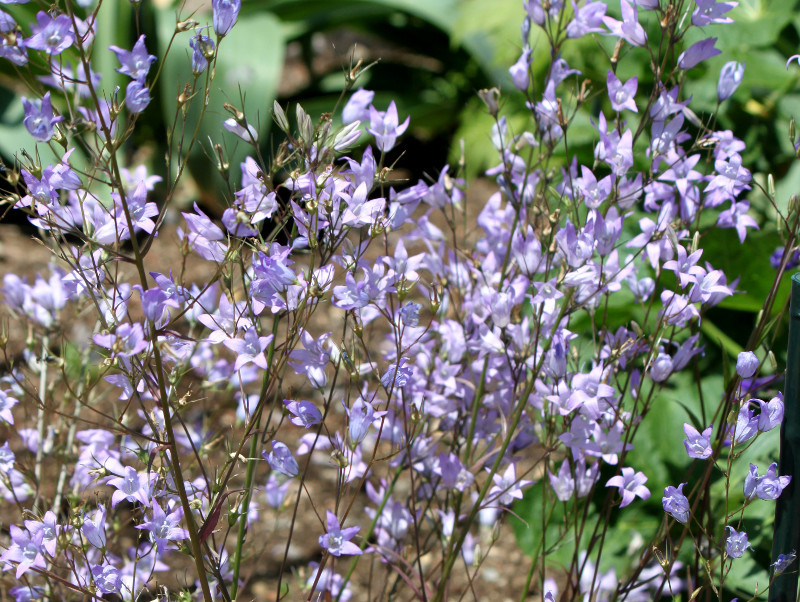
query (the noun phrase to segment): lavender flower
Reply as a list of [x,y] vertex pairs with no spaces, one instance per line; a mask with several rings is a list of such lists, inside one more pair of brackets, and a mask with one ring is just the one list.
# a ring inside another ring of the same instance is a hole
[[69,16],[63,14],[53,17],[40,10],[36,16],[37,23],[31,26],[33,35],[24,42],[27,47],[43,51],[50,55],[59,55],[76,41],[72,31],[72,23]]
[[721,53],[722,52],[714,47],[718,38],[707,38],[694,44],[681,54],[678,59],[678,68],[687,70],[692,68],[701,62],[705,60]]
[[758,418],[757,430],[760,432],[766,432],[778,426],[782,423],[784,414],[784,406],[782,394],[778,393],[775,397],[768,402],[760,400],[754,400],[759,403],[760,411]]
[[299,468],[297,463],[288,447],[284,443],[277,441],[273,441],[273,449],[268,455],[265,450],[262,455],[267,461],[270,467],[274,470],[290,478],[297,476],[299,472]]
[[796,558],[796,555],[794,551],[792,551],[787,554],[779,554],[778,559],[773,563],[769,566],[773,567],[773,576],[777,576],[781,574],[793,563]]
[[376,145],[381,151],[386,152],[390,150],[394,147],[397,137],[403,134],[409,125],[409,117],[400,125],[397,112],[398,111],[393,100],[389,106],[386,112],[377,111],[374,107],[369,106],[370,124],[368,131],[376,138]]
[[684,432],[686,436],[684,443],[687,453],[690,458],[705,459],[711,456],[713,452],[710,443],[710,439],[713,427],[713,425],[709,425],[701,434],[697,429],[687,423],[684,423]]
[[132,467],[126,466],[124,476],[111,478],[106,484],[117,489],[112,496],[111,503],[113,509],[118,503],[124,500],[131,502],[137,502],[146,507],[150,505],[153,494],[152,488],[157,478],[157,474],[153,473],[139,473]]
[[319,537],[319,545],[326,550],[332,555],[337,557],[343,555],[361,555],[362,551],[358,546],[350,541],[360,529],[358,526],[342,529],[336,515],[328,509],[327,514],[327,533]]
[[208,61],[215,55],[215,45],[211,37],[203,33],[201,28],[190,40],[190,46],[192,49],[192,73],[197,76],[204,72],[208,66]]
[[128,83],[126,88],[125,103],[131,113],[138,114],[145,110],[151,100],[149,89],[142,81],[135,80]]
[[733,558],[739,558],[743,555],[747,548],[752,548],[749,543],[747,535],[744,531],[738,532],[731,526],[725,526],[728,533],[726,541],[726,551],[728,555]]
[[619,112],[627,109],[633,112],[638,112],[635,101],[635,97],[638,85],[638,81],[635,76],[623,84],[610,69],[607,74],[607,85],[609,97],[613,110]]
[[322,421],[322,414],[312,402],[303,400],[297,401],[286,399],[284,403],[291,414],[290,421],[297,426],[301,426],[307,429],[318,424]]
[[373,91],[359,89],[351,95],[342,112],[342,120],[345,125],[359,121],[368,121],[370,118],[370,112],[371,104],[375,94]]
[[34,139],[40,142],[47,142],[53,137],[55,124],[62,121],[63,117],[54,115],[49,92],[47,92],[41,100],[32,100],[22,97],[22,101],[25,112],[23,123],[25,127]]
[[27,52],[24,45],[22,33],[17,24],[11,16],[0,10],[0,55],[16,65],[20,66],[25,65],[28,61]]
[[147,76],[151,65],[157,58],[153,55],[148,54],[145,45],[145,36],[143,33],[138,39],[133,48],[129,51],[113,45],[108,48],[116,54],[121,65],[116,72],[126,75],[132,79],[143,84]]
[[212,0],[212,19],[214,31],[220,38],[226,36],[231,30],[236,23],[241,6],[241,0]]
[[766,472],[763,476],[758,477],[755,493],[758,498],[764,500],[776,500],[780,495],[783,490],[791,481],[791,476],[777,476],[777,463],[772,463],[768,468]]
[[684,524],[688,523],[690,509],[688,500],[682,491],[686,483],[681,483],[677,488],[671,486],[665,487],[662,503],[664,511],[673,516],[678,521]]
[[17,564],[15,577],[18,581],[30,568],[45,569],[46,565],[43,553],[44,549],[42,544],[43,536],[43,532],[39,531],[35,535],[31,535],[27,530],[24,531],[15,525],[10,525],[9,529],[11,540],[11,546],[0,555],[0,561],[5,562],[12,562]]
[[149,531],[150,540],[154,542],[159,554],[164,554],[170,541],[180,541],[189,538],[189,532],[185,529],[179,526],[183,517],[183,509],[179,507],[168,514],[163,510],[157,500],[153,500],[151,520],[143,522],[135,528]]
[[621,475],[616,475],[607,481],[606,487],[617,487],[622,498],[620,508],[624,507],[630,504],[637,496],[644,500],[650,498],[650,491],[644,484],[648,479],[641,471],[635,473],[633,468],[623,466]]
[[730,61],[724,65],[720,73],[717,91],[717,95],[719,102],[726,100],[732,96],[741,83],[744,75],[745,63],[739,63],[734,61]]

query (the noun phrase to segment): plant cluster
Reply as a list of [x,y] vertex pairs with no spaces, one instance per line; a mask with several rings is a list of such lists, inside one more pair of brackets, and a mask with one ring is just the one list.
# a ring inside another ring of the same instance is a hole
[[[497,189],[476,212],[459,166],[445,166],[438,177],[411,185],[395,181],[386,157],[410,125],[394,102],[376,106],[374,93],[356,84],[368,66],[348,67],[343,107],[314,120],[299,104],[288,114],[275,102],[271,115],[285,139],[269,156],[249,115],[230,103],[223,126],[250,149],[235,183],[223,144],[205,147],[230,191],[218,220],[198,207],[176,211],[176,195],[200,127],[187,126],[191,107],[207,119],[221,108],[209,106],[217,58],[236,29],[240,0],[214,0],[211,26],[189,19],[177,21],[170,47],[191,61],[193,80],[183,83],[168,132],[167,182],[132,161],[131,138],[163,65],[143,34],[130,49],[94,45],[97,17],[107,4],[66,0],[42,8],[34,23],[17,23],[12,15],[18,1],[2,0],[0,55],[18,67],[25,126],[42,153],[22,155],[4,171],[8,207],[24,212],[52,253],[50,272],[34,278],[7,272],[2,280],[3,308],[28,333],[23,344],[4,333],[0,404],[5,442],[0,449],[0,494],[19,511],[0,558],[13,599],[141,599],[145,590],[176,599],[235,600],[247,596],[248,568],[264,548],[253,533],[272,516],[287,519],[275,597],[349,600],[357,586],[379,599],[444,600],[472,584],[514,505],[535,499],[539,515],[527,515],[531,560],[523,597],[533,588],[547,600],[652,600],[702,588],[720,598],[750,544],[744,522],[749,506],[777,499],[791,478],[745,460],[756,439],[783,421],[783,397],[769,393],[770,334],[776,326],[774,290],[717,398],[687,401],[684,448],[691,462],[685,482],[657,483],[634,462],[639,431],[686,368],[697,368],[704,352],[700,328],[706,311],[737,293],[737,276],[715,268],[703,254],[707,233],[731,228],[742,245],[757,224],[744,197],[755,181],[742,162],[743,141],[692,111],[683,90],[685,74],[719,52],[712,36],[679,51],[687,30],[727,23],[735,2],[623,0],[617,16],[605,2],[524,1],[520,57],[508,73],[529,108],[529,129],[515,132],[503,114],[503,96],[496,88],[479,92],[490,116],[497,163],[488,173]],[[665,486],[658,529],[610,569],[604,551],[620,516],[649,499],[655,484]],[[595,36],[608,66],[606,82],[590,82],[562,58],[562,47],[582,36]],[[570,156],[569,130],[579,109],[594,105],[596,144],[591,165]],[[317,558],[302,574],[289,575],[288,558],[302,512],[316,534]],[[794,256],[799,212],[795,202],[779,224],[786,241],[776,258],[776,284]],[[654,76],[652,86],[617,74],[627,53],[647,53]],[[92,64],[108,52],[116,56],[126,89],[104,90]],[[742,80],[745,65],[731,62],[719,74],[718,101],[728,100]],[[157,247],[175,243],[182,261],[166,274],[153,271]],[[549,53],[550,65],[542,82],[532,76],[533,53]],[[789,567],[795,552],[786,549],[769,574],[770,583]],[[530,47],[532,27],[542,29],[549,48]],[[236,424],[220,424],[224,410],[236,408]],[[189,266],[200,264],[205,278],[189,281]],[[76,324],[89,325],[91,336],[78,340]],[[170,220],[180,223],[167,242]]]

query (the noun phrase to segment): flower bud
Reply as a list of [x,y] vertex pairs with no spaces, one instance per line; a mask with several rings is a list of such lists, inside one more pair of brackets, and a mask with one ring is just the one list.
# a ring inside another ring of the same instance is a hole
[[275,121],[280,128],[284,133],[289,133],[289,123],[285,113],[276,99],[273,103],[273,117]]
[[498,88],[494,87],[490,89],[483,89],[478,91],[478,95],[487,107],[491,116],[496,118],[499,112],[498,101],[500,93]]
[[739,63],[734,61],[730,61],[724,65],[720,73],[717,91],[718,100],[721,102],[730,98],[742,82],[745,67],[745,63]]
[[749,378],[753,376],[757,370],[759,365],[758,357],[751,351],[746,351],[738,354],[736,366],[737,374],[742,378]]

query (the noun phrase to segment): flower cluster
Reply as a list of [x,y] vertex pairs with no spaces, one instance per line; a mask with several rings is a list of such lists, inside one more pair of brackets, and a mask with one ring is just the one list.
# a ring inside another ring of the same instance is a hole
[[[181,146],[165,185],[144,166],[123,165],[123,149],[150,103],[151,67],[160,59],[148,53],[144,34],[129,49],[95,46],[95,12],[39,12],[29,34],[2,10],[0,56],[20,67],[35,61],[52,69],[36,99],[22,99],[25,126],[35,141],[61,143],[58,159],[43,167],[27,154],[14,175],[13,209],[23,211],[54,251],[49,275],[4,275],[3,306],[29,332],[21,358],[0,382],[0,420],[12,426],[23,416],[36,415],[37,429],[20,429],[0,449],[0,493],[26,509],[22,523],[11,525],[0,565],[24,583],[11,592],[19,600],[105,594],[133,600],[165,580],[189,599],[235,599],[245,583],[244,559],[258,556],[249,529],[279,515],[285,542],[277,593],[285,584],[289,545],[299,531],[314,530],[319,556],[291,586],[341,600],[351,599],[350,576],[363,556],[373,556],[397,589],[405,584],[424,599],[443,600],[455,570],[477,571],[498,536],[486,534],[515,506],[531,498],[572,509],[554,527],[559,542],[573,542],[563,599],[611,600],[622,590],[636,601],[682,589],[680,561],[657,562],[649,545],[636,550],[638,565],[599,570],[608,517],[648,503],[656,479],[637,467],[637,431],[681,372],[704,357],[700,328],[709,310],[737,292],[737,276],[716,269],[700,244],[709,229],[732,229],[742,244],[757,224],[744,197],[755,180],[742,161],[743,140],[698,121],[679,83],[685,73],[720,52],[710,36],[682,51],[661,47],[657,65],[677,57],[673,76],[659,71],[654,83],[617,77],[616,58],[600,83],[608,99],[591,114],[596,143],[558,163],[575,112],[588,109],[578,70],[556,51],[540,88],[532,64],[531,28],[538,25],[555,50],[566,40],[593,36],[643,52],[648,43],[647,12],[679,41],[687,28],[726,22],[733,2],[696,1],[689,20],[676,20],[656,2],[622,0],[619,21],[601,0],[574,4],[526,0],[520,59],[508,70],[512,83],[526,98],[532,128],[520,132],[500,111],[497,90],[480,91],[494,122],[490,135],[496,154],[493,192],[476,212],[459,168],[445,165],[436,177],[398,186],[385,159],[411,125],[402,108],[355,84],[359,71],[349,73],[341,119],[314,121],[298,104],[294,132],[280,104],[271,109],[285,138],[268,164],[248,115],[226,104],[233,117],[218,124],[239,136],[252,151],[232,179],[220,144],[219,172],[231,188],[222,210],[175,210],[174,194],[190,150]],[[782,395],[763,402],[746,383],[763,369],[754,345],[738,357],[735,376],[710,420],[684,424],[686,453],[713,471],[782,422]],[[212,27],[181,21],[173,43],[183,43],[193,76],[181,103],[203,103],[214,83],[214,61],[236,30],[240,1],[213,0]],[[703,528],[703,563],[740,558],[750,545],[744,530]],[[687,481],[664,489],[663,510],[687,529],[701,519],[692,500],[703,482]],[[774,501],[789,482],[773,462],[763,475],[753,463],[744,481],[742,512],[755,498]],[[91,62],[110,51],[128,82],[123,103],[102,96]],[[720,74],[718,100],[729,99],[743,79],[744,64],[727,63]],[[168,581],[177,550],[194,560],[192,584]],[[174,241],[175,265],[159,268],[155,251]],[[632,307],[623,322],[609,317],[609,308]],[[42,485],[51,464],[58,476],[52,491]],[[547,581],[543,598],[558,599],[555,581]],[[777,576],[792,561],[788,554],[773,565]],[[442,554],[434,571],[422,557]],[[70,341],[78,323],[90,334]],[[543,538],[535,558],[551,553]]]

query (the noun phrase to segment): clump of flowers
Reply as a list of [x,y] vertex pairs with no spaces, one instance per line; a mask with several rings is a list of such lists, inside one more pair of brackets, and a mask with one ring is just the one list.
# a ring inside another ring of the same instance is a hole
[[[30,278],[8,272],[2,286],[4,309],[29,332],[19,359],[2,338],[8,372],[0,378],[0,415],[9,438],[0,449],[0,493],[22,512],[3,543],[2,569],[14,575],[16,600],[113,596],[132,601],[165,582],[185,599],[237,599],[248,582],[245,562],[261,553],[250,534],[256,523],[289,516],[276,592],[349,600],[354,572],[384,571],[384,593],[406,589],[420,599],[445,600],[455,571],[474,577],[498,536],[485,534],[533,490],[546,507],[539,517],[558,543],[540,538],[528,579],[561,569],[562,594],[551,579],[540,584],[544,599],[647,600],[686,585],[680,546],[694,547],[696,587],[722,588],[733,563],[752,548],[741,521],[749,504],[777,499],[790,482],[773,462],[763,474],[736,461],[755,439],[782,423],[781,394],[765,402],[752,396],[769,315],[764,312],[721,397],[684,425],[684,446],[695,470],[676,488],[644,473],[632,460],[640,427],[679,374],[705,354],[700,329],[707,311],[737,292],[737,274],[726,274],[704,257],[703,236],[711,228],[732,229],[742,244],[757,225],[744,198],[755,182],[742,160],[743,141],[698,119],[680,85],[685,73],[719,53],[711,36],[679,52],[676,43],[689,28],[724,22],[735,3],[696,2],[680,20],[658,3],[621,1],[621,21],[602,3],[525,2],[520,58],[508,71],[517,92],[526,96],[530,128],[518,131],[502,113],[499,90],[482,90],[498,162],[487,172],[497,185],[465,235],[467,181],[450,165],[429,182],[392,186],[386,156],[411,125],[402,108],[356,86],[361,68],[349,71],[341,116],[317,122],[297,105],[295,132],[280,104],[271,109],[284,138],[271,164],[263,160],[255,117],[226,106],[232,117],[219,124],[252,147],[219,217],[194,206],[178,216],[173,195],[184,169],[170,171],[165,193],[145,166],[124,164],[121,152],[149,104],[159,62],[144,34],[130,48],[99,48],[94,37],[95,14],[68,2],[22,25],[0,10],[1,56],[18,66],[49,64],[52,74],[23,104],[27,131],[59,156],[46,166],[25,154],[7,181],[15,187],[6,204],[25,213],[54,253],[49,273]],[[587,35],[652,54],[660,68],[653,83],[617,77],[616,60],[609,64],[592,122],[597,137],[589,160],[580,160],[567,143],[572,117],[589,101],[581,72],[560,56],[562,44]],[[239,0],[213,0],[212,28],[186,21],[173,43],[184,48],[193,74],[184,103],[202,103],[213,83],[215,60],[237,28]],[[647,501],[663,485],[663,522],[614,568],[600,568],[611,521]],[[286,560],[303,511],[319,555],[303,574],[291,575]],[[91,67],[101,53],[114,53],[127,82],[123,100],[104,96]],[[741,500],[699,507],[712,479],[739,474],[744,482]],[[532,26],[542,28],[553,58],[543,78],[533,71]],[[183,263],[165,274],[153,268],[153,246],[175,242]],[[742,81],[744,64],[727,63],[720,74],[718,100],[729,99]],[[192,558],[191,582],[168,581],[181,554]],[[649,41],[650,21],[670,30],[666,46]],[[85,341],[72,340],[68,326],[83,319],[92,331]],[[773,566],[773,579],[789,567],[795,553],[787,549]],[[609,317],[608,307],[634,307],[622,324]],[[176,157],[182,166],[196,140],[188,138]],[[172,242],[164,234],[171,219],[181,223]],[[791,257],[789,243],[778,264],[780,278]],[[187,277],[189,262],[202,267],[199,281]],[[234,425],[220,422],[224,409],[237,417]],[[313,477],[326,480],[327,490],[308,486]],[[557,564],[548,561],[558,548],[568,551]],[[681,432],[663,433],[680,446]],[[33,415],[36,428],[19,425]]]

